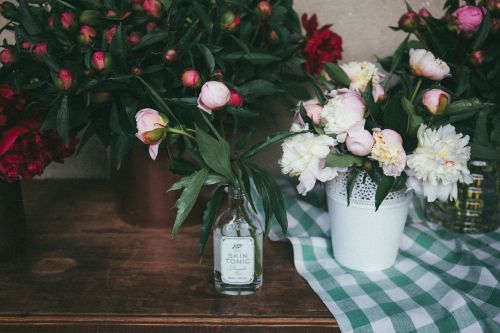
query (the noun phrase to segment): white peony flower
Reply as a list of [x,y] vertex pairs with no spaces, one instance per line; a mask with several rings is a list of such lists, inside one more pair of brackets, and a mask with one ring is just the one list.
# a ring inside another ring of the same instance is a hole
[[358,93],[347,89],[337,91],[339,92],[334,98],[330,99],[326,105],[322,109],[320,122],[324,127],[325,134],[336,134],[338,142],[343,143],[345,140],[349,129],[358,122],[364,119],[364,115],[366,107],[362,98]]
[[335,139],[326,135],[316,135],[312,133],[305,133],[296,135],[285,140],[282,145],[283,151],[283,156],[279,162],[283,173],[292,176],[298,176],[300,182],[297,188],[299,193],[305,195],[308,191],[312,190],[317,180],[325,182],[335,178],[340,170],[336,168],[325,167],[325,159],[332,149],[337,143]]
[[449,124],[436,130],[429,128],[425,125],[421,125],[418,131],[418,146],[414,152],[406,158],[408,167],[406,171],[409,177],[407,184],[408,188],[414,189],[417,194],[425,196],[430,203],[438,199],[444,201],[457,198],[457,182],[472,183],[472,178],[466,164],[470,158],[470,147],[468,147],[469,137],[455,131],[453,126]]
[[364,61],[362,62],[349,62],[349,63],[340,65],[340,66],[350,79],[351,83],[349,87],[352,90],[363,92],[366,88],[371,79],[374,86],[377,85],[383,81],[384,77],[383,73],[379,73],[378,69],[375,64],[370,62]]

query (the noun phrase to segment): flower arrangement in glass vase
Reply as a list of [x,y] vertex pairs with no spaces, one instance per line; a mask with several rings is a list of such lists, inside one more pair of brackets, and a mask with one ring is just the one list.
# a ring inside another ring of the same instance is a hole
[[471,137],[471,159],[469,163],[474,179],[472,184],[459,186],[459,194],[454,203],[426,204],[426,212],[429,219],[443,224],[458,232],[485,232],[495,230],[498,226],[500,173],[499,161],[500,161],[500,54],[498,46],[500,42],[500,0],[468,1],[449,0],[444,2],[445,14],[441,17],[434,17],[425,7],[416,12],[409,5],[407,13],[403,14],[396,29],[408,32],[408,37],[414,36],[417,40],[405,39],[394,56],[380,60],[386,69],[390,70],[393,59],[400,58],[400,63],[393,69],[395,73],[405,72],[408,67],[404,50],[411,48],[426,48],[449,65],[451,74],[440,83],[454,99],[475,99],[484,103],[472,103],[452,116],[457,130]]
[[[471,106],[475,107],[484,106],[476,100],[452,100],[451,94],[442,89],[440,82],[449,76],[450,69],[447,64],[425,49],[409,49],[409,71],[400,74],[394,83],[394,71],[384,75],[372,62],[352,62],[340,65],[328,63],[324,66],[327,74],[317,77],[317,99],[298,105],[291,132],[306,132],[287,139],[282,143],[283,155],[280,163],[283,173],[298,177],[297,191],[304,195],[312,189],[317,181],[326,182],[329,208],[332,219],[332,233],[334,250],[337,260],[348,267],[364,270],[381,269],[390,266],[394,262],[411,198],[411,190],[430,201],[455,199],[457,195],[457,183],[468,183],[472,181],[467,165],[470,156],[469,137],[457,132],[454,126],[455,116]],[[373,237],[375,232],[381,237]],[[328,91],[325,95],[320,89]],[[392,246],[392,252],[386,249]]]

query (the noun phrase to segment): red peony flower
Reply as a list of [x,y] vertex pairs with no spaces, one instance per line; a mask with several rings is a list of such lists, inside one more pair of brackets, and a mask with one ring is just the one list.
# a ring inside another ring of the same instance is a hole
[[302,15],[302,23],[307,34],[306,43],[303,51],[306,59],[305,69],[308,73],[316,75],[320,73],[323,68],[323,64],[326,62],[336,63],[337,61],[342,59],[342,37],[330,30],[331,25],[326,25],[318,29],[318,23],[316,13],[309,20],[307,14]]

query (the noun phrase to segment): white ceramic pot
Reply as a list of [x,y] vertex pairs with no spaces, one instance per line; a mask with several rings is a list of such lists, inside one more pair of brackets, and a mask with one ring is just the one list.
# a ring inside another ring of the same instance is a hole
[[347,205],[347,181],[348,173],[340,175],[326,184],[326,189],[329,213],[331,221],[331,231],[334,257],[339,264],[348,268],[361,271],[378,271],[391,267],[395,262],[413,193],[402,190],[390,193],[375,212],[375,202],[376,184],[367,176],[363,184],[363,173],[356,178],[349,205]]

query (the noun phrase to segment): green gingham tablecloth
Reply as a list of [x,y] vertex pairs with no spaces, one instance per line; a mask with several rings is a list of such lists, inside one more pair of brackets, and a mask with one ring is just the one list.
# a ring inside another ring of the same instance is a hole
[[[454,233],[438,225],[425,221],[421,208],[417,201],[413,203],[402,238],[396,264],[391,268],[377,272],[364,273],[343,268],[334,260],[330,235],[330,222],[326,206],[318,203],[325,200],[321,191],[303,200],[288,181],[280,181],[285,197],[289,226],[286,237],[293,246],[295,268],[318,295],[336,319],[342,332],[474,332],[500,332],[500,230],[486,235],[462,235]],[[273,240],[284,240],[284,235],[274,227],[269,237]],[[262,206],[257,203],[259,211]]]

